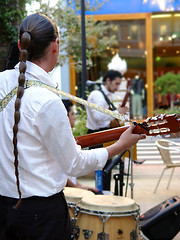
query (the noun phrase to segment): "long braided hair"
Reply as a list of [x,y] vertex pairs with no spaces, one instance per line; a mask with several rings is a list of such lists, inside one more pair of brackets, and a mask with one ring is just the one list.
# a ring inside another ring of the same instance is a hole
[[19,161],[18,160],[18,149],[17,145],[18,141],[17,136],[18,130],[18,126],[20,119],[20,112],[21,100],[23,96],[24,92],[25,79],[26,65],[26,60],[32,61],[35,60],[37,61],[43,57],[46,49],[52,41],[55,41],[58,36],[58,31],[56,26],[54,22],[45,15],[39,13],[35,13],[26,17],[22,22],[20,26],[20,32],[19,36],[21,49],[20,50],[20,61],[19,68],[18,87],[17,94],[15,102],[14,123],[13,132],[14,160],[15,172],[17,188],[19,199],[17,203],[14,208],[20,207],[22,194],[21,195],[20,184],[18,166]]

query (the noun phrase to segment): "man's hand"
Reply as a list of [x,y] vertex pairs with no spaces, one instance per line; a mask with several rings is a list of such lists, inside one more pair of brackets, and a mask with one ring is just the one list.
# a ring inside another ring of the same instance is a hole
[[118,141],[117,141],[113,144],[107,147],[106,148],[108,152],[108,158],[111,158],[116,155],[125,150],[130,148],[135,145],[138,141],[146,138],[146,135],[144,134],[134,134],[133,131],[134,130],[136,126],[133,124],[131,124],[129,128],[124,132],[123,133],[120,137]]
[[129,110],[129,108],[125,106],[126,107],[118,107],[118,109],[117,109],[120,114],[124,114],[128,112]]

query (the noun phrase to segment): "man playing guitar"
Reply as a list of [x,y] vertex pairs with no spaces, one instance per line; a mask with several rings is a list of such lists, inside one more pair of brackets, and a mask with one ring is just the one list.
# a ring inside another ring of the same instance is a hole
[[[91,92],[87,100],[87,101],[95,104],[104,108],[119,112],[121,114],[125,114],[128,110],[127,106],[115,108],[112,102],[113,100],[113,93],[118,90],[122,80],[122,76],[120,72],[118,71],[113,70],[109,70],[105,75],[103,78],[103,84],[101,85],[99,90],[95,90]],[[115,119],[112,117],[97,111],[93,109],[87,108],[87,123],[86,125],[88,129],[88,134],[91,133],[105,130],[111,128],[111,122]],[[110,190],[110,186],[111,172],[110,174],[103,178],[103,190]],[[107,164],[106,164],[105,168],[110,164],[111,160],[108,160]]]

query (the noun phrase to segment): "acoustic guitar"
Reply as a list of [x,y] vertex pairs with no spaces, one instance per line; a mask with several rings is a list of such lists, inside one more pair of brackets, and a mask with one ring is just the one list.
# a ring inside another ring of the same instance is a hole
[[130,95],[130,94],[131,80],[129,79],[127,79],[127,87],[126,85],[127,90],[125,95],[121,104],[121,107],[124,107],[126,105],[128,98]]
[[[136,126],[134,130],[133,129],[133,133],[138,134],[146,134],[147,136],[166,135],[171,133],[175,133],[179,132],[180,128],[180,118],[178,118],[176,114],[165,115],[164,113],[164,115],[160,115],[153,117],[147,118],[145,122],[140,123],[136,123],[135,121]],[[124,131],[128,129],[130,125],[129,126],[125,126],[111,129],[103,131],[85,135],[81,136],[75,138],[76,142],[83,148],[105,143],[116,140],[118,140],[120,136]]]

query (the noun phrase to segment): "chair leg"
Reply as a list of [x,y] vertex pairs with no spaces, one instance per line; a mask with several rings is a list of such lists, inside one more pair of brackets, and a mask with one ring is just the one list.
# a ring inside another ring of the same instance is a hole
[[173,175],[175,168],[172,168],[171,174],[168,182],[167,189],[168,189]]
[[156,193],[156,191],[158,187],[163,175],[166,168],[166,165],[163,169],[159,179],[153,193]]

